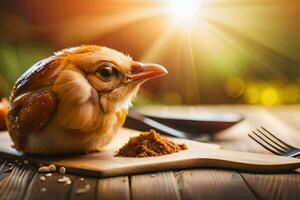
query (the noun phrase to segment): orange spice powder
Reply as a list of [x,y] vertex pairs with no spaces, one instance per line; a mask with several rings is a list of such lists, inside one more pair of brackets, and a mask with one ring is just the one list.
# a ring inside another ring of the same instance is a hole
[[174,153],[178,152],[182,150],[186,150],[187,146],[184,144],[177,144],[165,138],[161,137],[159,133],[158,133],[154,130],[149,130],[151,131],[143,132],[138,136],[130,138],[129,142],[126,144],[121,148],[119,150],[115,155],[117,157],[149,157],[165,155]]

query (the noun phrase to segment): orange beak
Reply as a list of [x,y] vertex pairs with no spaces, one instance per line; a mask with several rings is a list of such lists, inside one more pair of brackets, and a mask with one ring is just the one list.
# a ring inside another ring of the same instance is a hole
[[126,79],[129,80],[144,80],[160,76],[166,75],[169,72],[163,66],[156,64],[144,64],[139,62],[135,62],[131,67],[131,69],[129,73],[127,74]]

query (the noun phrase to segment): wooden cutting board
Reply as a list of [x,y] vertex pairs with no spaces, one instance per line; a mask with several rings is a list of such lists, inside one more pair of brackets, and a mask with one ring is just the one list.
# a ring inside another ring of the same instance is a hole
[[169,138],[176,142],[187,144],[188,150],[182,151],[178,153],[158,157],[142,158],[134,158],[114,157],[115,152],[124,144],[128,141],[129,137],[140,134],[134,130],[126,129],[122,129],[112,143],[105,151],[98,153],[94,153],[86,155],[80,155],[69,157],[59,157],[53,158],[22,155],[11,148],[11,142],[7,133],[0,134],[0,155],[6,157],[11,157],[19,159],[27,159],[33,162],[38,162],[53,163],[59,166],[67,167],[68,172],[80,175],[88,175],[98,177],[104,177],[119,176],[133,174],[159,171],[166,170],[173,170],[186,168],[203,167],[212,167],[232,169],[257,172],[278,172],[296,169],[300,167],[300,160],[295,158],[290,158],[272,155],[230,151],[219,149],[218,145],[207,144],[189,140],[174,138]]

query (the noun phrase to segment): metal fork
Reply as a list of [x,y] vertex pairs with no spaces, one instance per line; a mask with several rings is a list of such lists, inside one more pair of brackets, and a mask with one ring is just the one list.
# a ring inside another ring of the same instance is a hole
[[257,129],[251,133],[250,133],[247,135],[251,138],[266,149],[273,153],[274,154],[289,157],[295,157],[300,154],[300,148],[295,147],[288,144],[272,134],[272,133],[263,127],[260,127],[260,129]]

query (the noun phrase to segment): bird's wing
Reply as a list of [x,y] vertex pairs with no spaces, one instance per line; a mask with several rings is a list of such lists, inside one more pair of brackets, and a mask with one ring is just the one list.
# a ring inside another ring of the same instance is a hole
[[8,126],[9,132],[15,143],[15,148],[18,150],[22,150],[26,142],[28,135],[38,132],[42,128],[43,128],[50,119],[53,114],[56,110],[57,106],[57,101],[55,96],[50,89],[41,89],[36,91],[26,93],[13,100],[7,116],[8,118]]
[[7,116],[7,126],[9,133],[15,144],[15,148],[18,150],[23,150],[27,138],[29,134],[37,132],[43,127],[44,127],[55,111],[57,106],[56,98],[50,89],[57,77],[64,67],[59,56],[52,56],[40,61],[27,70],[18,80],[14,86],[10,100],[10,107]]
[[38,62],[27,70],[17,81],[13,89],[11,99],[17,98],[23,94],[41,89],[42,88],[51,87],[51,86],[60,72],[63,70],[64,65],[61,64],[61,59],[57,56],[52,56],[50,57],[45,59]]

